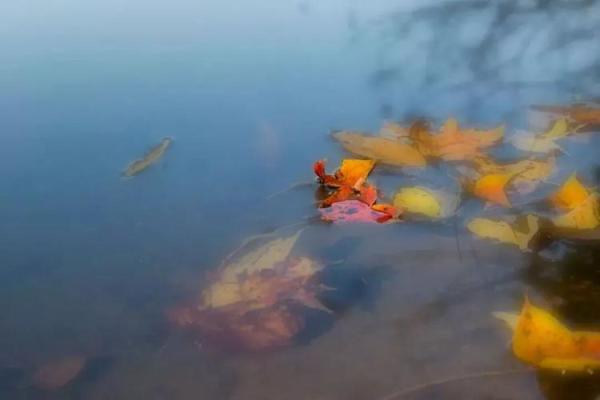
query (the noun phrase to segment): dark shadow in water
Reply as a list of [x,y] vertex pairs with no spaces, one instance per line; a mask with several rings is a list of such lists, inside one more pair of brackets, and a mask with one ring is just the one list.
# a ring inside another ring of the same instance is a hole
[[[600,248],[597,243],[590,243],[570,241],[561,244],[567,247],[564,257],[558,261],[552,262],[538,255],[533,257],[530,267],[524,271],[524,280],[542,294],[562,321],[566,322],[571,328],[586,330],[596,330],[600,328],[598,324],[600,320]],[[600,377],[596,374],[574,375],[546,372],[538,372],[538,380],[541,388],[547,399],[554,400],[580,399],[584,400],[597,398],[600,391]]]
[[322,284],[328,288],[320,296],[320,300],[327,308],[331,310],[332,314],[314,310],[305,310],[306,322],[306,327],[295,339],[296,343],[302,345],[308,344],[312,340],[322,335],[333,327],[336,318],[340,317],[352,307],[360,307],[367,310],[373,310],[381,290],[381,283],[392,273],[390,268],[384,266],[367,268],[363,265],[354,264],[339,264],[326,267],[320,276]]
[[[558,88],[562,91],[593,98],[598,95],[597,83],[600,77],[600,31],[597,26],[598,0],[509,0],[493,2],[482,0],[453,0],[435,3],[409,10],[402,9],[365,24],[362,30],[352,29],[352,35],[374,33],[381,37],[378,57],[369,81],[374,90],[382,90],[399,83],[399,90],[409,87],[440,92],[469,92],[468,101],[473,107],[470,113],[477,113],[481,108],[481,101],[497,95],[500,90],[509,91],[512,96],[519,96],[514,90],[523,89]],[[382,99],[381,112],[383,117],[389,117],[392,106]],[[406,105],[403,111],[410,113]]]

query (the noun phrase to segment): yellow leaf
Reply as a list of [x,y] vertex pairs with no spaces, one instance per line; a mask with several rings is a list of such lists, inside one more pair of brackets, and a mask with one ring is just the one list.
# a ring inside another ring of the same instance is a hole
[[431,218],[446,218],[454,214],[459,205],[460,199],[459,194],[448,193],[448,192],[421,187],[410,187],[400,189],[398,193],[394,196],[393,205],[395,209],[400,210],[409,214],[419,214],[427,216]]
[[600,226],[600,210],[598,200],[598,196],[595,194],[591,194],[587,199],[565,214],[553,218],[554,225],[560,228],[572,228],[585,230],[593,229]]
[[574,209],[583,203],[590,196],[590,192],[581,183],[577,178],[576,174],[574,172],[555,194],[551,196],[550,200],[555,206],[567,209]]
[[514,174],[488,174],[490,175],[485,175],[477,179],[472,186],[471,190],[474,195],[490,202],[507,207],[511,207],[511,204],[505,192],[506,185],[514,176]]
[[441,217],[442,207],[439,200],[430,190],[419,187],[412,187],[410,188],[402,188],[395,196],[393,202],[394,207],[401,209],[408,213],[421,214],[433,218]]
[[543,133],[539,135],[540,138],[551,139],[555,140],[556,139],[563,138],[569,134],[569,126],[568,122],[565,118],[561,118],[556,120],[552,126],[548,131]]
[[410,167],[422,167],[426,165],[426,161],[422,154],[412,146],[397,141],[375,136],[368,136],[353,132],[337,132],[332,136],[348,151],[359,156],[375,160],[385,164]]
[[508,313],[495,313],[495,315],[509,324],[513,330],[512,348],[515,355],[523,361],[541,368],[579,372],[586,371],[591,368],[600,368],[600,332],[572,331],[563,325],[560,321],[547,311],[534,306],[526,299],[525,303],[515,325],[513,320]]
[[539,229],[538,217],[531,215],[527,215],[525,219],[525,229],[521,230],[516,224],[510,224],[506,221],[494,220],[482,218],[476,218],[472,220],[467,224],[467,228],[476,235],[482,238],[487,238],[497,240],[501,242],[517,245],[522,251],[527,250],[530,242]]
[[482,175],[500,174],[515,175],[512,183],[519,191],[523,192],[523,186],[535,184],[545,180],[551,176],[554,170],[556,162],[554,157],[550,157],[545,160],[522,160],[512,163],[500,164],[496,162],[488,157],[479,157],[474,160],[476,170]]

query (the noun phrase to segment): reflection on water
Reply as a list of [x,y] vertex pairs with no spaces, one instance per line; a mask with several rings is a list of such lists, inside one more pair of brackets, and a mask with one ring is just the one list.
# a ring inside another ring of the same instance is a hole
[[[529,371],[512,355],[504,327],[490,316],[493,311],[519,309],[524,293],[558,313],[571,327],[586,329],[599,324],[598,247],[594,241],[566,240],[534,254],[472,238],[460,225],[413,223],[378,226],[330,226],[314,223],[313,187],[301,184],[270,198],[288,186],[311,180],[311,162],[328,155],[333,166],[345,155],[327,136],[331,129],[378,130],[382,118],[403,120],[426,116],[438,124],[451,115],[468,125],[506,123],[509,132],[535,123],[526,111],[529,104],[562,104],[600,98],[600,1],[588,0],[399,2],[384,0],[362,3],[347,0],[286,2],[252,1],[238,8],[218,2],[174,1],[87,2],[34,0],[0,5],[0,40],[5,58],[0,68],[0,220],[0,306],[0,397],[10,399],[381,399],[399,390],[418,388],[397,398],[505,398],[592,399],[600,393],[600,382],[595,375],[575,377]],[[298,338],[298,345],[263,354],[228,354],[167,323],[166,310],[194,298],[223,258],[246,237],[299,223],[307,225],[295,251],[328,265],[324,283],[338,288],[321,299],[336,315],[332,320],[309,315],[311,329]],[[599,136],[578,136],[564,145],[563,168],[548,184],[548,191],[575,169],[586,182],[598,179]],[[85,366],[73,380],[55,391],[42,390],[34,384],[36,370],[70,356],[85,358]],[[443,186],[451,179],[440,169],[423,173],[382,168],[375,183],[392,193],[399,185],[427,181]],[[133,158],[168,135],[176,140],[163,159],[130,181],[120,180],[121,169]],[[499,373],[477,379],[451,380],[484,371]],[[469,203],[461,219],[481,210]]]

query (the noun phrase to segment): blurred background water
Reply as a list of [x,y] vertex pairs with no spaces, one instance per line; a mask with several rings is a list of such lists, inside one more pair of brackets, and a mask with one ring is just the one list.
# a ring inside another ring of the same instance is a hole
[[[292,184],[312,180],[311,162],[327,156],[333,165],[345,154],[328,138],[331,129],[377,130],[383,120],[427,117],[438,123],[453,115],[466,124],[484,126],[505,123],[509,132],[527,128],[529,105],[600,99],[600,2],[592,0],[451,0],[442,2],[374,0],[281,1],[251,0],[237,4],[214,1],[121,1],[26,0],[0,3],[0,172],[0,395],[8,399],[377,399],[400,387],[408,387],[457,373],[519,366],[508,350],[506,332],[489,317],[491,310],[516,309],[527,289],[546,299],[562,295],[564,316],[574,322],[600,322],[597,273],[579,267],[587,262],[596,267],[600,255],[594,247],[577,250],[557,263],[510,249],[459,238],[472,257],[457,253],[455,235],[463,236],[450,226],[333,228],[317,225],[305,232],[302,250],[361,265],[394,267],[393,277],[385,281],[375,307],[357,307],[340,317],[333,328],[307,345],[264,356],[234,357],[203,351],[189,338],[180,336],[165,322],[164,309],[197,294],[205,271],[214,267],[246,237],[300,221],[315,214],[312,189],[300,188],[273,198],[268,197]],[[582,382],[528,374],[475,383],[457,383],[410,398],[573,398],[573,386],[586,391],[576,398],[593,398],[598,384],[592,377]],[[32,389],[25,376],[36,366],[67,354],[81,354],[92,361],[90,371],[57,393]],[[577,168],[585,179],[595,183],[600,144],[596,136],[567,148],[568,160],[559,177]],[[119,178],[123,167],[168,134],[176,141],[160,163],[131,181]],[[586,282],[585,301],[579,299],[581,282]]]

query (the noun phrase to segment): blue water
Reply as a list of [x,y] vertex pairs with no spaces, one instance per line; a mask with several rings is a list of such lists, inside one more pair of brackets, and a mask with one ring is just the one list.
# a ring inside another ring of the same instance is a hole
[[[476,6],[419,14],[425,3],[378,0],[368,4],[347,0],[285,2],[259,0],[231,3],[212,1],[23,1],[0,4],[0,295],[0,371],[0,391],[10,398],[135,399],[375,399],[399,385],[414,386],[460,366],[478,369],[517,365],[504,347],[494,348],[488,361],[460,352],[480,342],[499,327],[487,322],[485,334],[451,334],[460,329],[457,320],[476,312],[478,322],[498,305],[517,305],[526,279],[508,277],[508,289],[495,304],[480,291],[466,292],[465,303],[484,302],[479,312],[462,303],[425,315],[422,330],[407,331],[402,322],[447,291],[462,293],[474,266],[424,255],[428,271],[400,273],[394,290],[403,300],[383,296],[378,313],[356,311],[355,321],[326,333],[320,342],[264,358],[230,358],[196,351],[193,339],[181,337],[165,322],[164,309],[197,294],[205,271],[213,268],[247,236],[271,231],[315,215],[313,189],[303,187],[268,198],[291,185],[312,180],[311,162],[326,157],[333,166],[344,154],[328,136],[331,129],[377,130],[384,119],[432,118],[436,123],[454,115],[466,124],[485,126],[506,123],[509,130],[527,127],[527,106],[600,98],[600,2],[578,2],[563,8],[558,0],[536,7],[523,5],[523,14],[486,43],[477,40],[502,22],[494,19],[501,8],[483,2]],[[421,237],[403,228],[328,230],[316,226],[304,246],[308,251],[331,247],[329,259],[348,257],[348,248],[332,246],[347,235],[361,244],[355,255],[358,264],[410,262],[412,252],[456,251],[452,228],[424,227]],[[32,389],[27,377],[37,366],[69,354],[84,354],[99,370],[54,393]],[[120,179],[122,169],[167,135],[176,141],[160,163],[131,180]],[[591,181],[598,158],[599,138],[591,137],[577,151],[573,166]],[[512,399],[518,392],[537,399],[541,393],[532,375],[495,382]],[[434,331],[421,352],[385,357],[390,343],[405,347]],[[496,269],[475,269],[482,283],[495,285]],[[366,353],[382,363],[336,372],[340,367],[363,362]],[[459,336],[469,340],[453,355],[435,348],[452,346]],[[362,351],[353,349],[370,330],[376,338]],[[488,247],[492,261],[509,257]],[[515,269],[529,261],[513,253]],[[526,2],[506,1],[508,14],[522,12],[509,6]],[[456,263],[455,268],[439,269],[439,263]],[[404,282],[415,278],[416,292]]]

